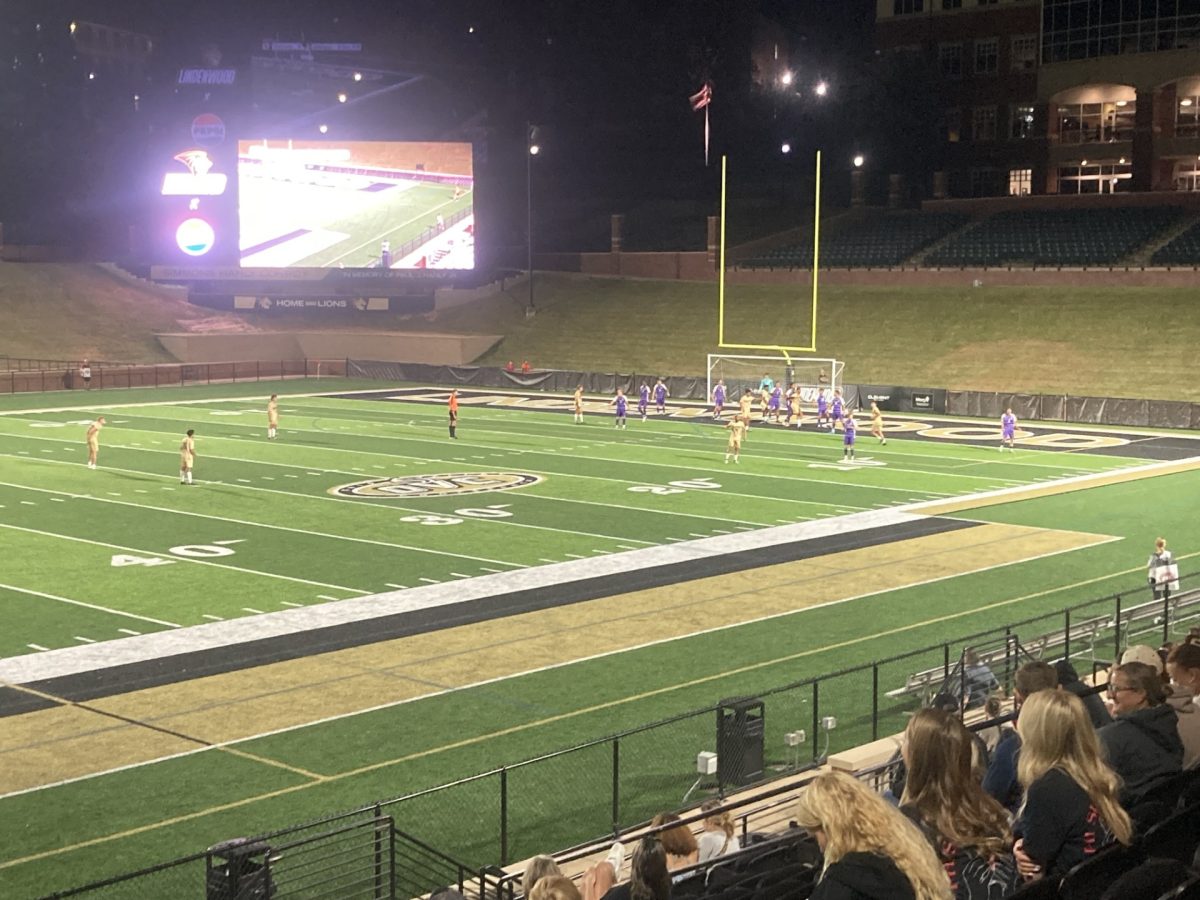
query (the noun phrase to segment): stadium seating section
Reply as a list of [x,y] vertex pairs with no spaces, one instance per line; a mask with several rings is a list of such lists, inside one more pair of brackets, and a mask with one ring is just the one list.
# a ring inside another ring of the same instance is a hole
[[1020,265],[1055,266],[1088,266],[1116,264],[1180,219],[1183,211],[1172,207],[1134,207],[1122,208],[1011,211],[998,213],[952,239],[927,256],[925,265],[950,267]]
[[1183,265],[1192,266],[1200,263],[1200,222],[1196,222],[1154,253],[1151,258],[1152,264],[1165,266],[1176,265]]
[[[820,263],[822,267],[855,268],[898,266],[910,257],[966,224],[967,216],[949,213],[898,212],[875,215],[822,237]],[[808,268],[812,262],[812,247],[810,241],[775,248],[755,257],[742,261],[741,265],[760,268]]]

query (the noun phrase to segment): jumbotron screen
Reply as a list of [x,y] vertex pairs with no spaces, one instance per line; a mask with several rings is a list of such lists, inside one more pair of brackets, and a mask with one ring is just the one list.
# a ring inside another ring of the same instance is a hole
[[468,143],[268,140],[238,141],[238,168],[241,267],[323,267],[463,270],[475,268],[472,146]]

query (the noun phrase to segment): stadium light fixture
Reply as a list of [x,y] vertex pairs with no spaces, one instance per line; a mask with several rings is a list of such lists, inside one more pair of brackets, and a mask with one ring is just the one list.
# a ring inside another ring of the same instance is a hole
[[1082,159],[1080,164],[1081,166],[1085,166],[1088,164],[1088,160],[1085,158],[1086,159]]
[[1190,107],[1193,102],[1191,98],[1185,98],[1181,100],[1179,106],[1184,107]]
[[361,82],[363,78],[363,74],[359,71],[353,72],[353,80],[356,82]]
[[855,168],[861,168],[864,164],[865,158],[860,154],[854,156],[852,161]]
[[321,124],[318,129],[321,134],[326,134],[328,131],[328,124]]
[[789,86],[793,83],[794,77],[793,73],[790,71],[784,71],[780,77],[780,83],[785,87]]
[[782,154],[786,155],[790,153],[792,148],[789,142],[784,142],[780,148]]
[[818,97],[825,97],[828,92],[828,86],[826,81],[822,80],[815,84],[814,91]]
[[344,92],[339,92],[337,96],[338,102],[343,104],[347,102],[347,94]]
[[1127,106],[1128,101],[1124,100],[1118,100],[1115,105],[1118,107],[1123,108]]
[[540,152],[540,145],[535,143],[531,143],[529,147],[529,154],[532,156],[537,156]]

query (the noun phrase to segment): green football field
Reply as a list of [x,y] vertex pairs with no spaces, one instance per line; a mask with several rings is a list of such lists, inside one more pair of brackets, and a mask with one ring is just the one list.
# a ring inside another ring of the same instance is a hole
[[[749,694],[1031,616],[1119,590],[1144,591],[1143,563],[1154,537],[1165,533],[1186,565],[1200,541],[1189,498],[1197,488],[1192,437],[1025,424],[1016,452],[998,452],[994,424],[888,416],[886,447],[861,428],[856,463],[843,465],[841,435],[755,424],[737,465],[724,462],[725,433],[697,409],[678,406],[617,431],[605,398],[590,398],[584,424],[572,424],[569,399],[464,390],[458,440],[447,436],[444,387],[344,384],[337,395],[309,395],[313,383],[15,398],[0,405],[0,672],[91,659],[62,681],[4,678],[0,738],[0,896],[25,897],[158,862],[214,843],[460,778],[740,694]],[[521,770],[507,789],[518,812],[509,856],[516,858],[600,835],[611,826],[602,756]],[[458,609],[459,592],[483,609],[438,625],[239,659],[271,622],[350,609]],[[477,865],[497,861],[494,782],[484,779],[433,800],[398,805],[399,826]],[[626,825],[677,794],[710,721],[661,743],[627,747],[633,779],[624,792]],[[207,671],[156,671],[109,689],[85,680],[150,641],[241,633],[245,637]],[[196,429],[195,485],[179,484],[178,444],[186,428]],[[98,470],[85,467],[85,423],[105,414]],[[865,685],[847,682],[829,692],[847,720]],[[280,439],[265,440],[265,399],[280,391]],[[861,727],[833,732],[834,750],[866,739]],[[589,578],[609,579],[623,590],[579,592]],[[558,589],[572,606],[530,599]],[[787,724],[780,712],[770,725],[769,747]],[[741,560],[718,570],[702,568],[712,558]],[[479,593],[493,581],[508,593]]]

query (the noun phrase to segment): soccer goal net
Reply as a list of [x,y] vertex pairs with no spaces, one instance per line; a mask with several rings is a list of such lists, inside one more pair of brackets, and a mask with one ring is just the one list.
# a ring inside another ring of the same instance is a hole
[[727,403],[733,405],[745,390],[757,391],[765,376],[786,389],[790,384],[799,384],[804,402],[814,402],[819,387],[824,387],[828,394],[842,386],[843,362],[832,358],[795,358],[788,360],[779,356],[707,354],[707,396],[711,399],[714,387],[723,380],[726,390]]

